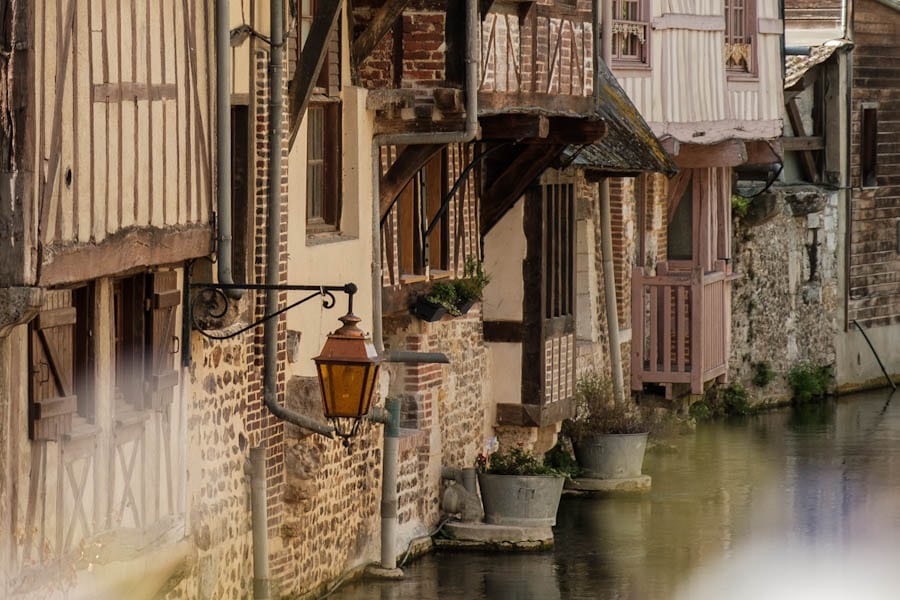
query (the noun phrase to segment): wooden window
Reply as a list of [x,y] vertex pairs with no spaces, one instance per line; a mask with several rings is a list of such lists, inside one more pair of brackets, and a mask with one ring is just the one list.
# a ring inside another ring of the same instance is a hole
[[160,271],[116,280],[113,285],[115,378],[116,400],[121,409],[127,405],[136,409],[161,409],[171,401],[173,389],[178,382],[178,373],[175,367],[175,360],[180,344],[175,326],[177,307],[180,303],[181,295],[177,288],[177,274],[173,271]]
[[725,47],[724,51],[726,67],[730,75],[756,75],[755,49],[756,27],[756,19],[755,0],[725,0],[724,4],[725,30]]
[[253,216],[251,193],[250,166],[251,168],[249,105],[232,105],[231,112],[232,156],[232,268],[234,282],[246,282],[252,269],[253,247],[250,235],[253,224],[251,220]]
[[621,68],[649,66],[649,6],[647,0],[613,0],[612,47],[611,61],[613,66]]
[[671,261],[693,261],[693,247],[694,243],[693,236],[694,227],[693,220],[693,179],[692,177],[680,199],[668,226],[667,233],[667,258]]
[[544,311],[547,319],[574,314],[574,241],[575,237],[574,188],[571,184],[554,184],[543,186],[545,212],[544,217],[545,230],[543,255],[545,296]]
[[862,111],[862,117],[860,141],[860,157],[861,179],[863,187],[870,187],[878,185],[877,178],[877,153],[878,121],[877,108],[872,107],[868,108],[864,107]]
[[309,232],[336,230],[340,224],[341,126],[340,111],[340,103],[334,102],[311,103],[307,111],[307,227]]

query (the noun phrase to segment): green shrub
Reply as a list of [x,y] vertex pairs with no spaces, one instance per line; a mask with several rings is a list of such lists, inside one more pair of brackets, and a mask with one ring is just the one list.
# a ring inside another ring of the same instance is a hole
[[520,447],[516,447],[509,450],[500,450],[492,454],[486,460],[481,454],[476,461],[476,469],[489,474],[526,476],[531,475],[561,475],[561,473],[538,458],[531,452]]
[[740,384],[736,383],[723,389],[721,393],[721,406],[724,414],[730,416],[742,416],[752,414],[754,410],[749,401],[749,397],[747,392]]
[[424,298],[428,301],[434,304],[439,305],[446,309],[452,315],[459,316],[460,312],[457,306],[458,301],[456,289],[452,284],[443,282],[438,282],[433,284],[429,294]]
[[751,199],[745,197],[737,194],[733,194],[731,199],[733,215],[739,217],[745,217],[748,211],[751,203]]
[[770,383],[774,378],[775,374],[769,362],[767,361],[758,362],[752,363],[751,366],[753,373],[751,381],[755,387],[764,387]]
[[808,363],[802,363],[791,368],[787,375],[787,381],[792,390],[794,400],[800,402],[806,402],[824,397],[828,394],[831,387],[833,376],[831,365],[815,365]]
[[706,401],[699,401],[690,405],[689,410],[689,415],[693,418],[699,421],[708,420],[713,416],[710,407]]
[[559,443],[544,454],[544,463],[558,472],[565,475],[569,478],[574,478],[579,475],[580,469],[574,456]]

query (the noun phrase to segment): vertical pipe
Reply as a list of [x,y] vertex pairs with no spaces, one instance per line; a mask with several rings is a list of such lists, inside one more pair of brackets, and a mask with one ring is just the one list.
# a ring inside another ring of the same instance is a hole
[[[609,183],[609,178],[604,178],[599,185],[599,195],[601,246],[610,358],[615,402],[621,405],[625,400],[624,381],[619,334],[613,253]],[[599,35],[596,20],[601,7],[601,0],[593,0],[593,9],[595,21],[594,34],[594,53],[595,61],[594,78],[595,100],[599,94],[600,80],[598,67],[601,60],[608,64],[612,53],[612,3],[608,0],[602,3],[602,35]]]
[[[219,283],[233,284],[232,259],[232,218],[231,125],[230,94],[231,90],[230,67],[230,55],[229,0],[217,0],[215,10],[216,94],[216,141],[217,197],[217,269]],[[240,298],[241,292],[237,290],[228,290],[227,294],[233,298]]]
[[253,549],[253,571],[254,575],[253,586],[255,600],[267,600],[271,599],[270,590],[268,555],[268,529],[266,471],[266,450],[265,446],[250,448],[251,478],[251,514]]
[[390,417],[384,426],[383,475],[381,509],[382,526],[381,533],[381,568],[388,570],[396,569],[396,541],[398,526],[398,498],[397,487],[399,464],[399,437],[400,403],[399,399],[393,398],[387,398],[385,407]]
[[[268,70],[270,86],[268,133],[268,146],[269,150],[267,211],[265,283],[271,285],[279,284],[279,270],[281,255],[281,215],[283,124],[284,101],[283,90],[284,0],[271,0],[270,5],[271,34],[270,57]],[[264,401],[268,409],[278,418],[328,437],[333,437],[333,428],[323,424],[277,403],[277,344],[278,318],[264,321]],[[278,309],[278,290],[268,288],[265,293],[265,314],[274,314]]]

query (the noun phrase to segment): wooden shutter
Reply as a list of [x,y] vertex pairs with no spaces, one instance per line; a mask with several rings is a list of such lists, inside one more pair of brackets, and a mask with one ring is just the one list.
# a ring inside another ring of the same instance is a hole
[[29,437],[34,440],[58,440],[72,429],[73,416],[77,409],[74,375],[74,340],[77,312],[73,304],[71,290],[56,290],[47,292],[42,310],[30,325],[30,354],[32,369],[32,379],[29,410]]
[[150,343],[148,349],[146,372],[150,375],[145,383],[144,409],[162,410],[173,400],[173,388],[179,383],[179,374],[175,364],[180,343],[176,329],[176,311],[181,302],[181,294],[177,286],[177,273],[173,271],[161,271],[150,274],[150,291],[148,305],[150,325]]

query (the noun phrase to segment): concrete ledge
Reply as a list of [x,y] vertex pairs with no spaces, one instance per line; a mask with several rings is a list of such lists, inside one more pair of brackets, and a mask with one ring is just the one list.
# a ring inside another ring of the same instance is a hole
[[478,522],[473,523],[449,522],[444,525],[443,532],[449,538],[435,538],[434,543],[437,548],[470,549],[490,549],[507,551],[512,550],[539,550],[553,547],[553,533],[551,527],[528,527],[495,525]]
[[606,494],[631,493],[644,493],[650,491],[652,482],[650,476],[641,474],[639,477],[618,479],[593,479],[589,478],[567,479],[564,490],[573,492]]

